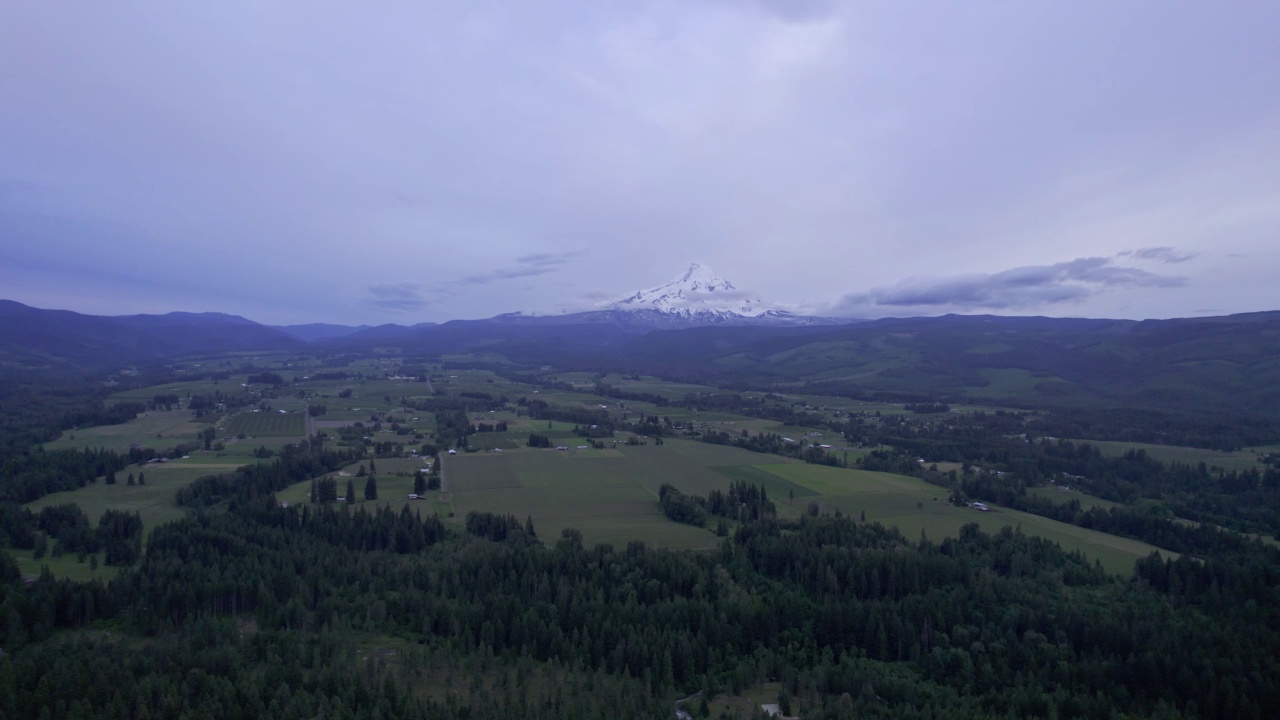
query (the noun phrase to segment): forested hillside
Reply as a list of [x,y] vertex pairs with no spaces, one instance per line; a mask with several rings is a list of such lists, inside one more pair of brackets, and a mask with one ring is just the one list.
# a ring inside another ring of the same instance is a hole
[[[36,718],[44,711],[67,717],[316,717],[664,717],[676,697],[698,689],[731,694],[777,677],[804,717],[1261,717],[1279,702],[1280,554],[1267,548],[1171,563],[1154,556],[1140,563],[1131,578],[1115,580],[1081,558],[1010,529],[992,536],[970,527],[957,539],[911,541],[888,529],[834,516],[746,522],[711,555],[676,553],[632,545],[585,547],[572,531],[543,544],[518,531],[501,542],[448,531],[433,517],[321,507],[279,507],[269,491],[315,461],[301,454],[243,477],[207,483],[226,502],[154,531],[141,564],[109,583],[78,584],[45,577],[25,586],[12,565],[3,570],[0,693],[7,717]],[[397,647],[394,656],[359,650],[370,643]]]

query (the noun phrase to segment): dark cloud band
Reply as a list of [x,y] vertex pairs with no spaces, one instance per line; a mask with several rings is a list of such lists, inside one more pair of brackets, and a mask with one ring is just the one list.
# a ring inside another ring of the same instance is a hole
[[[1168,288],[1186,285],[1186,278],[1162,275],[1138,268],[1116,265],[1115,258],[1089,257],[1047,265],[1025,266],[989,274],[972,274],[938,278],[910,278],[892,286],[876,288],[864,293],[845,295],[833,308],[834,314],[845,314],[869,307],[939,308],[1004,310],[1020,309],[1078,301],[1104,290],[1115,288]],[[1174,253],[1170,248],[1155,248],[1163,252],[1145,259],[1161,259]]]

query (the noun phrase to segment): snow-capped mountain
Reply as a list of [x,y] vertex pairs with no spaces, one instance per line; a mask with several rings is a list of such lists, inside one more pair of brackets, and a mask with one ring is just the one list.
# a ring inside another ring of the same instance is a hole
[[742,291],[707,267],[694,262],[684,273],[667,283],[650,289],[638,291],[602,305],[603,310],[647,313],[655,312],[670,316],[709,321],[729,321],[745,318],[784,318],[790,316],[788,312],[779,310]]

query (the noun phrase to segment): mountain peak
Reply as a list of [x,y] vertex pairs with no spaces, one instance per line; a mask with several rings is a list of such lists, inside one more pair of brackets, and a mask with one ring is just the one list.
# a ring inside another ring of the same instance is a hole
[[711,269],[699,263],[693,262],[682,276],[673,280],[668,284],[679,283],[695,287],[705,288],[709,291],[713,291],[718,288],[734,289],[733,284],[722,278]]
[[620,299],[604,304],[605,309],[627,311],[654,311],[691,318],[696,317],[716,318],[751,317],[782,314],[757,299],[750,297],[705,265],[695,262],[682,274],[665,284],[654,288],[638,291]]

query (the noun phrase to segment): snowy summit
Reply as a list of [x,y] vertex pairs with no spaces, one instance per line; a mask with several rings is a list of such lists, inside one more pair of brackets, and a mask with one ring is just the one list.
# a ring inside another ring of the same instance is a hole
[[603,304],[603,309],[619,311],[654,311],[688,318],[701,317],[715,317],[719,318],[781,316],[786,314],[745,293],[704,265],[693,263],[682,275],[661,286],[635,292],[623,298]]

